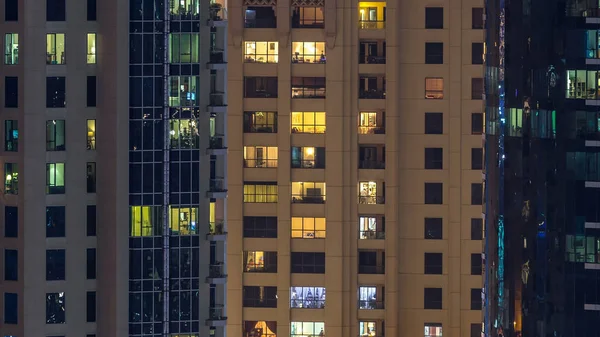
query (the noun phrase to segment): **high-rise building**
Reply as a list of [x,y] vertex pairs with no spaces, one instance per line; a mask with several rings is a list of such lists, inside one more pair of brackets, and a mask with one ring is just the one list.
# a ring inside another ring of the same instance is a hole
[[598,1],[574,0],[517,1],[487,0],[486,112],[485,181],[486,185],[485,304],[484,336],[598,336],[597,322],[600,317],[600,179],[598,167],[600,147],[599,85],[600,57],[600,5]]
[[234,0],[229,2],[228,53],[228,234],[227,333],[231,336],[258,337],[292,336],[371,336],[478,337],[481,332],[482,216],[483,40],[483,0],[441,1],[403,0],[365,2],[347,0]]
[[0,154],[2,182],[0,197],[0,265],[4,266],[0,281],[0,336],[20,337],[31,336],[168,336],[191,337],[224,335],[225,315],[225,206],[226,188],[221,178],[226,167],[225,145],[226,5],[205,0],[86,0],[56,0],[36,1],[4,0],[0,10],[0,28],[5,54],[0,65],[2,88],[0,115],[3,144]]

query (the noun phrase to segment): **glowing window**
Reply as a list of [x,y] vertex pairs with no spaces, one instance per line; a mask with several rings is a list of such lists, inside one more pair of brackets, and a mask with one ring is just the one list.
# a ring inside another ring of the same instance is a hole
[[244,55],[244,62],[249,63],[278,63],[278,42],[270,42],[248,41],[245,42]]
[[304,238],[308,239],[321,238],[326,238],[326,218],[300,217],[292,217],[291,227],[292,225],[291,236],[293,238]]
[[292,63],[326,63],[325,48],[325,42],[292,42]]

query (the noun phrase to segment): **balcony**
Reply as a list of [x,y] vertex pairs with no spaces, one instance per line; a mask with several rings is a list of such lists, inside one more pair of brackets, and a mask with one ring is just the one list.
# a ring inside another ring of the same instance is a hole
[[385,231],[377,230],[362,230],[364,231],[359,231],[359,239],[364,240],[384,240],[385,238]]
[[222,199],[227,197],[227,189],[223,178],[220,178],[216,179],[211,179],[210,182],[209,189],[207,192],[207,197],[210,198],[217,198]]
[[359,90],[359,98],[362,99],[384,99],[386,98],[386,94],[385,89],[365,89],[363,88]]
[[270,6],[260,7],[262,6],[248,6],[245,11],[245,20],[244,24],[245,28],[277,28],[277,21],[274,9]]
[[386,57],[385,55],[381,56],[373,55],[360,54],[359,57],[359,64],[374,64],[385,65],[386,63]]
[[381,30],[386,28],[386,22],[384,21],[375,21],[363,20],[359,20],[359,29],[364,30]]
[[212,27],[227,27],[227,9],[222,7],[222,5],[217,3],[213,3],[210,7],[209,17],[208,21],[208,25]]
[[209,223],[209,231],[206,236],[206,239],[210,241],[226,241],[227,235],[227,233],[224,228],[224,224],[223,220],[218,222],[213,222]]
[[206,283],[211,284],[225,284],[227,279],[227,275],[225,272],[225,265],[221,262],[217,262],[217,263],[209,266],[209,272],[207,277],[206,278]]
[[224,51],[216,48],[210,51],[210,58],[208,63],[207,64],[207,68],[213,70],[225,70],[227,67],[227,63],[225,62],[224,55]]
[[291,22],[292,28],[301,28],[316,29],[320,29],[324,28],[324,18],[323,7],[293,7],[292,11]]
[[385,196],[377,196],[363,195],[359,195],[359,201],[358,199],[359,204],[372,204],[370,205],[377,204],[381,204],[381,205],[385,204]]
[[379,160],[360,160],[359,163],[359,169],[385,169],[385,161]]
[[217,113],[226,113],[227,111],[227,105],[225,101],[224,93],[220,92],[211,92],[209,96],[209,99],[208,112]]
[[358,133],[366,135],[367,134],[381,134],[381,135],[385,134],[385,126],[365,126],[359,125],[358,128]]
[[292,195],[292,203],[314,204],[324,204],[325,202],[325,196],[317,195]]
[[368,310],[385,309],[384,301],[375,299],[372,299],[368,300],[360,300],[358,301],[358,305],[359,309],[364,310]]
[[209,317],[206,321],[206,325],[208,326],[215,327],[223,327],[226,325],[227,319],[223,305],[216,305],[212,307],[209,307]]
[[209,143],[209,145],[206,151],[207,156],[208,155],[226,155],[227,153],[227,148],[225,144],[224,143],[224,139],[225,139],[223,135],[217,135],[219,136],[214,136],[210,138]]

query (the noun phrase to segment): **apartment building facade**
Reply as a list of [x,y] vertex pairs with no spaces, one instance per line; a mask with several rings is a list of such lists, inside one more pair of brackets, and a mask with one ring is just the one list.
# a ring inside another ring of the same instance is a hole
[[3,182],[0,205],[0,254],[3,272],[0,281],[0,336],[178,336],[223,335],[225,322],[225,254],[226,232],[224,219],[226,187],[220,179],[226,167],[224,139],[226,58],[226,5],[197,0],[167,1],[133,0],[129,1],[63,0],[32,1],[6,0],[0,11],[0,29],[5,52],[0,67],[2,85],[0,116],[4,143],[0,157]]
[[237,0],[229,3],[228,54],[228,233],[227,334],[246,337],[305,336],[479,336],[481,332],[482,217],[483,47],[483,1],[471,0],[361,2],[351,0]]

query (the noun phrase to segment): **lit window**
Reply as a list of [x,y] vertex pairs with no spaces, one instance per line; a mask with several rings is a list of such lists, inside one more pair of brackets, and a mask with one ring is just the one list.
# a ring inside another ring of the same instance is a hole
[[599,71],[591,70],[590,71],[584,70],[567,70],[567,88],[566,97],[572,99],[598,99],[600,96],[598,82]]
[[18,120],[5,120],[5,151],[10,152],[14,152],[18,151]]
[[325,133],[326,129],[326,121],[325,112],[292,112],[291,124],[292,133]]
[[65,194],[65,163],[47,163],[46,166],[46,194]]
[[359,112],[359,121],[358,134],[385,134],[384,120],[385,118],[382,113],[372,112]]
[[244,321],[243,324],[244,333],[243,336],[248,337],[252,336],[253,337],[277,337],[276,331],[277,331],[277,321]]
[[305,238],[309,239],[318,238],[326,238],[326,218],[300,217],[292,217],[292,224],[291,238]]
[[425,323],[424,330],[424,337],[442,337],[442,324],[440,323]]
[[359,216],[359,239],[385,239],[384,219],[383,217],[369,216]]
[[5,163],[4,166],[5,179],[4,180],[4,194],[18,194],[18,168],[19,170],[18,164],[14,163]]
[[197,105],[197,101],[199,94],[199,78],[195,76],[174,76],[169,78],[169,106],[173,107],[184,106],[193,106]]
[[158,236],[163,235],[163,216],[162,207],[158,206],[130,206],[130,236],[134,237],[141,236]]
[[291,322],[290,332],[290,336],[293,337],[319,336],[325,336],[325,332],[324,330],[325,326],[324,322]]
[[377,295],[378,289],[374,286],[360,286],[359,289],[359,309],[383,309],[383,302],[379,300]]
[[443,99],[444,97],[444,85],[443,78],[426,78],[425,81],[425,98],[428,99]]
[[313,203],[320,204],[325,203],[326,197],[326,184],[323,182],[292,182],[292,203]]
[[277,252],[253,251],[245,251],[243,258],[244,263],[243,266],[243,272],[265,272],[272,273],[277,272]]
[[362,337],[368,337],[377,336],[377,323],[373,321],[360,321],[359,324],[359,336]]
[[245,42],[244,57],[244,62],[248,63],[252,63],[256,62],[261,63],[278,63],[278,42],[263,42],[249,41]]
[[384,197],[378,194],[377,182],[373,181],[364,181],[359,183],[359,204],[384,204]]
[[91,119],[87,120],[87,149],[90,150],[95,150],[96,148],[96,120],[94,119]]
[[251,168],[259,168],[278,167],[278,147],[256,146],[244,146],[244,167]]
[[191,20],[193,16],[199,15],[200,0],[169,0],[169,4],[170,14],[174,16],[179,16],[186,17]]
[[385,29],[385,2],[381,3],[365,2],[359,2],[359,29]]
[[321,309],[325,308],[326,290],[324,287],[291,287],[290,292],[290,308],[297,308]]
[[46,123],[46,151],[65,151],[65,120],[47,120]]
[[292,147],[291,152],[291,168],[325,168],[325,160],[326,156],[324,147]]
[[199,41],[199,33],[181,33],[179,34],[169,34],[169,62],[174,63],[198,63]]
[[65,41],[65,34],[61,33],[48,33],[47,36],[47,54],[46,63],[50,65],[62,64],[66,64]]
[[195,119],[172,119],[169,121],[170,127],[170,147],[173,149],[198,149],[199,143],[199,134],[198,127],[197,123]]
[[243,199],[245,203],[276,203],[278,200],[278,186],[274,183],[251,183],[249,184],[244,184],[243,193]]
[[177,235],[186,235],[197,234],[198,230],[198,208],[191,207],[193,208],[184,207],[180,208],[176,207],[170,207],[170,219],[169,226],[170,224],[171,233]]
[[326,63],[325,48],[325,42],[292,42],[292,63]]
[[14,65],[18,64],[19,52],[19,38],[17,33],[6,33],[5,36],[5,65]]
[[94,33],[88,33],[87,36],[87,64],[95,64],[96,62],[96,34]]

